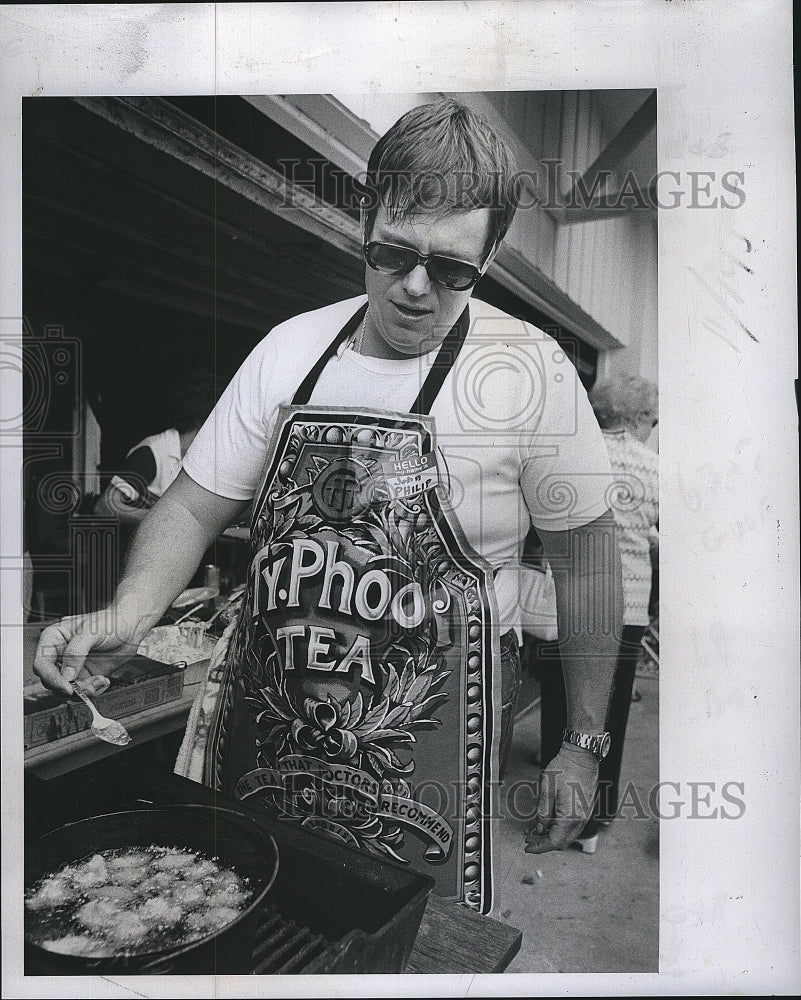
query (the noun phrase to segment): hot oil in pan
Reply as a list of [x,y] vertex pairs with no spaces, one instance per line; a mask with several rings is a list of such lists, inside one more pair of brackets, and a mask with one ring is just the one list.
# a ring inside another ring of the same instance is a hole
[[26,939],[51,952],[95,958],[142,954],[182,946],[222,930],[242,913],[254,895],[246,878],[199,852],[152,845],[103,851],[68,864],[40,879],[25,894]]

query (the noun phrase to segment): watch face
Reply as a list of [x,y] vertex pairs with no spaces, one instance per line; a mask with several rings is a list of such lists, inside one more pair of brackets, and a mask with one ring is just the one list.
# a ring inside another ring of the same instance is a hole
[[598,757],[602,760],[608,755],[611,745],[611,738],[609,733],[605,733],[601,738],[598,750]]

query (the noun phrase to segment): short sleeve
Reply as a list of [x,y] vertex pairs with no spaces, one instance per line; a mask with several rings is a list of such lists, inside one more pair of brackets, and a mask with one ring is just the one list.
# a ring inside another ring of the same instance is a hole
[[269,404],[276,371],[276,351],[268,335],[249,355],[224,391],[214,409],[201,428],[184,457],[183,468],[192,479],[206,489],[220,496],[237,500],[251,500],[255,494],[266,458],[266,450],[274,407]]
[[292,317],[277,325],[253,350],[241,366],[188,450],[183,463],[184,471],[201,486],[220,496],[237,500],[250,500],[255,496],[264,469],[278,405],[291,402],[293,393],[315,359],[319,357],[332,336],[363,302],[365,297],[359,296]]
[[544,366],[542,405],[531,432],[524,444],[524,453],[521,457],[521,487],[534,527],[553,532],[587,524],[604,514],[610,507],[610,492],[613,482],[610,461],[603,435],[575,368],[563,355],[560,363]]

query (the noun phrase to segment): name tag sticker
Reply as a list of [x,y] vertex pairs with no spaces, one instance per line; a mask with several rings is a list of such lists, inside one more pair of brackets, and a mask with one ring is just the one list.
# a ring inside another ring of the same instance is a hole
[[422,455],[417,455],[384,463],[381,468],[390,497],[394,499],[406,499],[423,493],[437,485],[439,481],[439,475],[436,457],[433,452]]

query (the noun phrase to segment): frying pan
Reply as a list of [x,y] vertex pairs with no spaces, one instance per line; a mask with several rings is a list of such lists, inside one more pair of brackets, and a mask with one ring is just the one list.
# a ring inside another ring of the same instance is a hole
[[83,975],[179,973],[194,974],[246,974],[251,972],[253,935],[263,902],[278,872],[278,849],[272,836],[253,819],[234,810],[200,805],[176,805],[133,809],[92,817],[62,826],[25,846],[25,889],[63,865],[102,851],[153,844],[202,852],[247,878],[254,895],[248,907],[230,924],[193,942],[143,954],[98,958],[54,953],[25,940],[25,975]]

